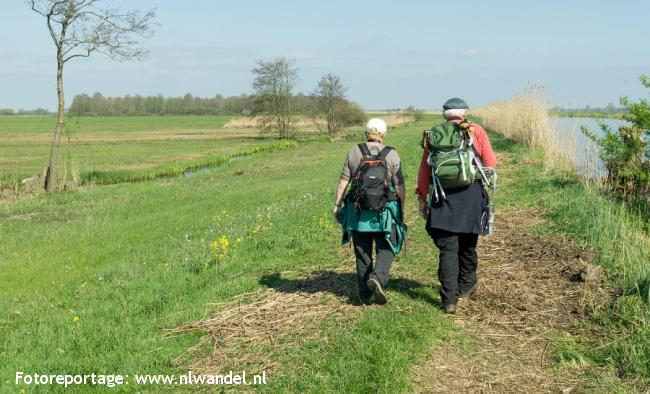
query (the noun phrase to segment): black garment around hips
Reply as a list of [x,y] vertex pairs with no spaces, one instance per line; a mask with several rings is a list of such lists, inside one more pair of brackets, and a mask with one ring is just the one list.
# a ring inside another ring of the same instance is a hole
[[[395,256],[385,238],[385,233],[381,232],[364,232],[352,231],[352,237],[356,260],[357,275],[359,286],[359,295],[364,298],[368,298],[372,295],[372,291],[368,288],[367,283],[371,273],[375,274],[383,287],[387,286],[389,279],[389,271]],[[373,266],[373,241],[375,245],[376,255],[375,263]]]
[[450,189],[445,190],[446,199],[436,202],[432,199],[427,223],[426,227],[428,232],[431,228],[444,230],[452,232],[461,233],[485,234],[488,217],[488,196],[481,182],[477,180],[470,185],[465,187]]
[[439,257],[439,263],[438,276],[441,284],[440,293],[443,305],[458,303],[458,294],[469,291],[477,282],[477,265],[478,263],[476,249],[478,240],[478,234],[456,233],[438,229],[431,229],[429,233],[440,252]]

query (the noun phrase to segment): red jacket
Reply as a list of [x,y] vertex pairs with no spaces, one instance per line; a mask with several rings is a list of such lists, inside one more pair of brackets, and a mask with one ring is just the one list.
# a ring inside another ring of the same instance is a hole
[[[474,146],[483,165],[487,167],[496,168],[496,159],[486,132],[481,126],[476,123],[472,123],[474,130],[472,137]],[[427,199],[428,194],[431,181],[431,169],[427,163],[428,153],[426,149],[423,154],[419,168],[418,177],[418,182],[416,190],[419,199],[423,200]]]

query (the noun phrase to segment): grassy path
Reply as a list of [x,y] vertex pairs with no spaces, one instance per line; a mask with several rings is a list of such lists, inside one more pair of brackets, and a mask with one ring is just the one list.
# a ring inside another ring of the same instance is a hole
[[[410,193],[406,214],[410,227],[408,251],[395,262],[389,291],[390,303],[384,307],[355,306],[352,251],[338,245],[340,234],[329,215],[339,169],[352,142],[312,143],[276,152],[259,154],[251,159],[191,177],[91,188],[78,193],[44,196],[0,208],[0,349],[6,362],[0,365],[0,382],[11,388],[15,371],[61,373],[179,374],[188,366],[209,371],[225,368],[243,369],[253,373],[268,369],[269,384],[260,389],[299,392],[353,391],[358,392],[394,392],[435,389],[443,375],[434,373],[442,358],[470,354],[466,365],[481,364],[481,354],[495,344],[475,340],[488,325],[474,319],[488,313],[522,315],[543,311],[500,311],[491,303],[494,287],[516,282],[502,270],[518,271],[488,257],[495,247],[509,247],[511,233],[497,234],[482,246],[486,257],[485,285],[478,294],[483,301],[469,301],[456,319],[441,315],[436,286],[437,254],[416,215],[416,201]],[[409,192],[413,190],[420,151],[417,145],[423,124],[395,128],[387,141],[401,154]],[[514,224],[508,215],[537,205],[533,198],[525,198],[519,189],[532,187],[521,182],[511,182],[498,196],[504,230]],[[567,367],[576,379],[566,380],[566,372],[555,370],[554,344],[543,351],[544,362],[535,371],[565,389],[565,383],[585,382],[585,369]],[[495,137],[495,146],[514,168],[535,164],[521,162],[524,148]],[[497,371],[487,363],[476,377],[469,373],[470,389],[484,388],[509,391],[490,380]],[[138,390],[155,392],[197,389],[187,386],[137,386]],[[567,279],[553,267],[554,278],[531,275],[530,281]],[[535,325],[529,344],[536,345],[540,333]],[[566,331],[568,326],[556,325],[548,335]],[[540,288],[546,295],[560,288]],[[539,324],[539,320],[522,319],[522,323]]]

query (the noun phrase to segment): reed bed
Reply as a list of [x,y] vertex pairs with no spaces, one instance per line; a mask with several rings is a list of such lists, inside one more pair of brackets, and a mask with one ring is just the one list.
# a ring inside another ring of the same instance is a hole
[[523,143],[534,148],[547,148],[551,142],[552,129],[548,114],[551,105],[543,96],[543,89],[538,86],[531,86],[519,95],[509,99],[495,102],[473,111],[474,115],[482,119],[483,125],[492,130],[496,130],[507,138]]
[[[559,167],[571,170],[578,170],[582,174],[589,174],[590,178],[598,174],[599,162],[593,144],[587,144],[576,126],[569,130],[563,130],[551,121],[549,111],[552,106],[550,100],[545,97],[543,86],[533,85],[525,90],[520,94],[511,98],[495,102],[472,111],[473,115],[477,116],[485,127],[498,132],[508,138],[522,143],[530,147],[541,149],[545,154],[546,163],[550,167]],[[579,157],[588,159],[584,162],[575,160]]]

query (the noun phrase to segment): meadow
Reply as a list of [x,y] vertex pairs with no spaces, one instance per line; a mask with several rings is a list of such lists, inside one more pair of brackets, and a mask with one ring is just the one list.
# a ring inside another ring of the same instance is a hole
[[[423,121],[392,127],[386,142],[400,152],[408,189],[406,219],[410,227],[408,250],[395,262],[387,307],[363,307],[354,303],[353,251],[340,245],[340,229],[332,222],[331,210],[340,167],[351,146],[363,138],[359,130],[349,132],[356,139],[299,141],[247,156],[190,176],[170,176],[139,181],[85,186],[78,191],[42,194],[0,206],[0,344],[4,362],[0,367],[0,384],[12,391],[15,371],[58,373],[180,374],[192,366],[213,370],[246,370],[253,373],[268,369],[269,383],[258,390],[297,392],[408,392],[434,389],[442,360],[429,357],[451,347],[471,356],[493,353],[479,339],[482,333],[472,329],[472,316],[446,317],[441,313],[436,285],[437,253],[424,230],[412,192],[421,153],[418,143],[423,129],[442,120],[429,114]],[[507,391],[514,384],[580,384],[587,390],[624,391],[648,387],[648,345],[641,341],[648,330],[613,319],[602,334],[602,325],[586,317],[570,327],[549,327],[549,366],[539,366],[539,354],[517,366],[518,355],[505,355],[496,362],[516,368],[503,375],[468,375],[468,387]],[[596,220],[587,213],[595,200],[575,177],[560,170],[546,170],[541,152],[493,133],[491,139],[504,169],[502,185],[495,199],[501,218],[537,210],[544,218],[530,231],[552,237],[563,233],[569,240],[605,253],[600,264],[617,258],[619,250],[599,249],[599,240],[577,231],[578,227],[597,233]],[[114,134],[122,138],[140,133],[167,136],[147,143],[134,139],[116,144],[99,138],[88,147],[71,143],[70,157],[82,162],[82,157],[107,171],[117,169],[138,173],[138,165],[176,163],[179,168],[208,155],[279,142],[270,138],[225,138],[215,119],[198,118],[183,119],[146,117],[138,127],[119,117],[113,127],[110,119],[82,118],[86,137]],[[242,309],[247,305],[263,305],[268,294],[288,309],[273,316],[276,337],[252,339],[241,333],[229,338],[224,332],[197,329],[192,324],[224,311],[251,311],[252,316],[237,315],[241,328],[260,308]],[[41,134],[46,118],[0,126],[2,135]],[[306,285],[313,286],[312,316],[292,307],[306,299],[303,292],[286,290]],[[13,154],[10,172],[18,173],[44,157]],[[138,385],[139,392],[196,391],[201,387],[165,385]],[[619,308],[642,309],[643,304],[632,292],[616,301]],[[164,139],[189,130],[203,130],[214,139]],[[31,392],[46,392],[48,387],[19,387]],[[505,238],[487,243],[502,249]],[[539,374],[540,381],[526,375],[531,368]],[[3,139],[0,148],[8,154],[8,139]],[[535,337],[522,337],[522,344],[534,342]],[[507,261],[501,265],[507,267],[519,261]],[[82,385],[71,391],[86,392]]]
[[[169,164],[206,159],[208,164],[216,162],[221,158],[263,147],[272,142],[260,134],[259,129],[223,127],[236,116],[113,116],[115,117],[95,116],[90,117],[71,117],[67,119],[66,130],[71,130],[70,138],[63,137],[59,152],[63,178],[77,177],[82,182],[97,182],[99,177],[114,179],[117,174],[122,176],[126,173],[145,175],[158,174],[162,176],[169,173]],[[0,187],[12,187],[24,179],[41,173],[48,162],[55,119],[51,117],[2,117],[0,121]]]

